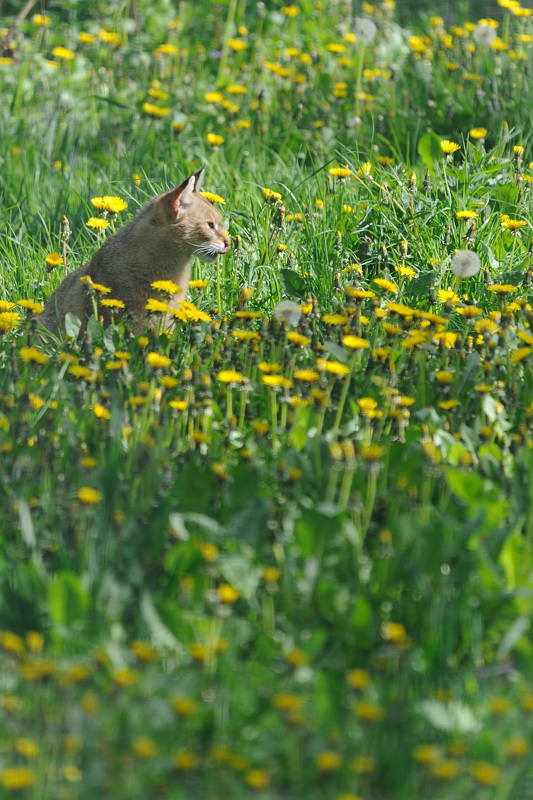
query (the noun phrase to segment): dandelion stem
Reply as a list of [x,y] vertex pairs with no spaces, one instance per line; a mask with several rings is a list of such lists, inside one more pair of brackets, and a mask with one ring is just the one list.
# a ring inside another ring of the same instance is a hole
[[345,511],[348,504],[354,473],[354,467],[348,467],[344,472],[339,497],[338,504],[340,511]]
[[365,540],[372,517],[376,495],[378,470],[377,465],[370,465],[366,497],[364,507],[364,514],[361,529],[361,547]]
[[345,403],[352,377],[356,364],[358,356],[357,351],[353,356],[351,361],[349,374],[346,376],[338,406],[334,424],[334,428],[339,428],[341,421]]
[[232,389],[228,387],[226,392],[227,408],[227,412],[226,417],[230,423],[233,415]]
[[356,84],[355,109],[355,113],[356,117],[359,117],[360,111],[360,101],[361,85],[362,75],[364,63],[365,47],[364,43],[361,44],[357,72]]
[[518,232],[513,235],[513,242],[509,267],[509,270],[513,269],[512,268],[513,263],[516,244],[517,238],[518,238],[517,234]]

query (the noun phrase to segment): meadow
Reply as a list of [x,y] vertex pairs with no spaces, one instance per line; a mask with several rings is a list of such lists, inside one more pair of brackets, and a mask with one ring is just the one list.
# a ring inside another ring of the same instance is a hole
[[[497,19],[477,20],[461,5],[454,20],[423,12],[406,27],[393,2],[208,3],[130,2],[88,4],[64,0],[33,11],[12,28],[18,8],[2,21],[0,132],[0,797],[39,800],[242,798],[308,800],[507,799],[529,798],[533,791],[533,590],[533,335],[532,148],[533,12],[513,0],[499,0]],[[82,264],[146,199],[177,184],[205,164],[205,195],[225,214],[232,250],[213,265],[195,264],[187,301],[172,332],[162,323],[169,286],[161,286],[151,328],[137,337],[104,286],[88,286],[96,312],[84,329],[72,315],[57,347],[38,337],[39,313],[66,272]],[[116,307],[117,315],[106,329],[99,320],[99,309]]]

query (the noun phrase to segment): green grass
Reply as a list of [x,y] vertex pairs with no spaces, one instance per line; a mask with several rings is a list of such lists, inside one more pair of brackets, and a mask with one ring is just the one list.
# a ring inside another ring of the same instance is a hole
[[[170,6],[139,2],[140,30],[136,32],[127,4],[52,11],[48,27],[24,20],[0,66],[1,197],[0,428],[2,519],[0,523],[0,783],[5,797],[72,798],[285,798],[344,800],[468,797],[480,800],[528,797],[532,786],[533,653],[530,638],[533,519],[531,427],[533,414],[531,276],[531,122],[527,89],[533,59],[530,20],[502,10],[499,50],[476,46],[473,32],[424,17],[404,31],[386,5],[363,11],[377,22],[377,38],[364,48],[349,39],[353,24],[338,10],[302,2],[299,12],[247,9],[245,3]],[[207,189],[219,194],[234,247],[217,265],[194,265],[193,278],[208,281],[187,297],[210,321],[189,319],[167,334],[156,317],[146,336],[134,337],[123,319],[106,328],[94,317],[83,330],[73,317],[58,348],[45,346],[36,333],[39,307],[63,278],[63,265],[48,270],[46,256],[65,251],[69,271],[90,259],[101,241],[86,225],[96,196],[119,195],[129,205],[112,223],[118,227],[149,197],[173,185],[205,163]],[[462,280],[453,272],[456,250],[478,254],[481,269]],[[72,49],[74,58],[48,63],[58,45]],[[170,111],[159,119],[145,112],[145,101]],[[441,140],[455,141],[460,149],[445,157]],[[121,43],[103,42],[101,29],[119,34]],[[208,145],[208,132],[225,137],[218,148]],[[227,46],[232,37],[247,45],[240,52]],[[165,42],[178,51],[154,53]],[[471,129],[490,128],[480,140]],[[293,301],[285,319],[281,301]]]

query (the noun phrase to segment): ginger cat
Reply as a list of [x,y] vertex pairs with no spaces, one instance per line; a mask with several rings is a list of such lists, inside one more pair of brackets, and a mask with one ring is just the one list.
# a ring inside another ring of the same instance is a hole
[[[39,320],[55,336],[63,329],[66,312],[73,312],[85,324],[89,316],[93,314],[93,305],[87,289],[80,279],[89,275],[93,282],[110,288],[111,292],[103,296],[124,301],[125,309],[121,313],[133,314],[135,319],[131,330],[137,335],[148,327],[149,320],[145,306],[149,298],[161,299],[159,293],[150,287],[155,280],[170,280],[180,287],[180,292],[172,296],[167,304],[176,309],[185,295],[188,287],[191,265],[195,256],[206,262],[211,262],[230,249],[229,235],[224,228],[222,214],[198,193],[204,171],[203,167],[177,187],[149,200],[130,221],[105,241],[89,262],[68,275],[50,297]],[[98,311],[107,325],[110,321],[109,310],[99,305]]]

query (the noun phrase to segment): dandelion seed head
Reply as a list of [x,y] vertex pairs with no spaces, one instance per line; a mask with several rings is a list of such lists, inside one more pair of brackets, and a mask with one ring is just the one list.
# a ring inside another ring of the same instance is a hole
[[377,33],[377,27],[373,21],[363,18],[357,18],[355,22],[354,31],[358,41],[367,46],[373,43]]
[[479,257],[475,252],[468,250],[458,250],[452,258],[450,268],[453,274],[462,278],[475,276],[481,267],[481,263]]
[[284,323],[292,327],[296,327],[301,317],[301,307],[294,301],[285,300],[277,304],[274,309],[273,314],[276,320]]

